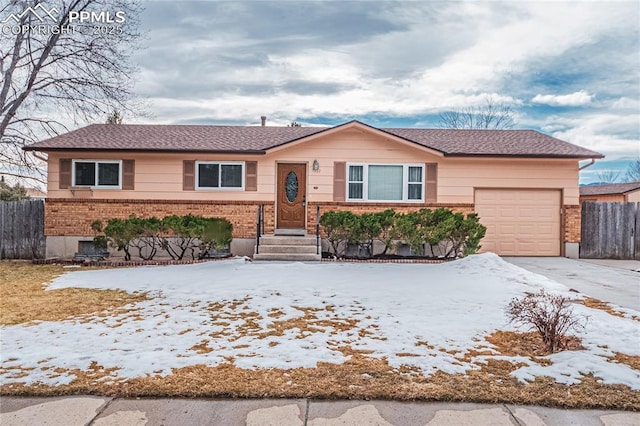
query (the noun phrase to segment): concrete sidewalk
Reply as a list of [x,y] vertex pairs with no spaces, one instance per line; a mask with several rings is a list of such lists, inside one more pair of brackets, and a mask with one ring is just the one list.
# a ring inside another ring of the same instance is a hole
[[1,426],[26,425],[94,426],[191,425],[217,425],[278,426],[399,425],[403,426],[418,425],[496,425],[561,426],[570,425],[593,426],[598,425],[613,426],[640,425],[640,413],[598,410],[569,410],[505,404],[485,404],[418,402],[370,401],[317,401],[304,399],[286,400],[213,400],[163,399],[116,399],[87,396],[35,398],[0,397],[0,422]]

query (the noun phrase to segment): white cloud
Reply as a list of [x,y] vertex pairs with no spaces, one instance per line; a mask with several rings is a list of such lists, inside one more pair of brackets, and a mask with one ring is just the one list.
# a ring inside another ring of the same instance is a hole
[[[518,104],[534,95],[507,92],[503,86],[504,79],[526,77],[530,62],[559,57],[573,47],[588,45],[602,36],[634,25],[626,8],[597,3],[587,5],[558,3],[457,3],[455,7],[434,8],[410,2],[389,4],[382,19],[396,23],[399,29],[375,33],[369,37],[345,42],[330,40],[323,46],[314,45],[303,49],[281,49],[276,52],[264,52],[266,60],[261,63],[243,67],[201,65],[200,77],[193,76],[192,81],[202,81],[203,87],[239,88],[235,91],[226,90],[198,99],[198,108],[219,119],[229,118],[252,120],[261,114],[303,117],[381,113],[390,116],[437,113],[443,110],[479,104],[490,94],[497,100]],[[243,36],[242,28],[237,28],[233,34],[223,33],[193,49],[187,49],[190,55],[223,55],[241,47],[246,54],[257,43],[249,36]],[[311,93],[296,93],[283,91],[281,87],[291,80],[319,83],[332,82],[345,85],[341,90]],[[583,90],[569,95],[538,95],[534,99],[561,105],[583,105],[591,101],[594,96]],[[251,85],[269,85],[273,90],[261,93],[245,88]],[[291,33],[288,38],[304,37],[303,33]],[[150,97],[167,98],[167,93]],[[153,83],[146,83],[145,87],[154,87]],[[183,115],[174,109],[171,114]]]
[[563,116],[551,116],[544,119],[540,126],[544,131],[549,131],[552,136],[596,151],[605,154],[608,160],[627,158],[640,156],[640,140],[637,133],[640,128],[640,118],[635,114],[617,115],[609,113],[594,113],[590,114],[569,117]]
[[611,110],[631,110],[637,113],[640,111],[640,99],[633,99],[626,97],[621,97],[613,102],[611,106]]
[[[156,123],[202,121],[257,123],[261,114],[269,116],[269,123],[288,123],[291,119],[317,121],[317,117],[350,117],[375,114],[387,117],[425,116],[445,110],[483,104],[487,96],[518,107],[521,128],[535,126],[557,137],[601,152],[612,158],[638,154],[638,94],[637,51],[638,45],[637,4],[626,2],[555,3],[523,2],[470,2],[437,4],[410,2],[377,3],[375,8],[362,8],[359,3],[344,3],[336,13],[325,3],[313,3],[322,19],[299,25],[285,20],[265,2],[259,14],[248,13],[254,6],[245,4],[232,14],[223,8],[218,9],[216,30],[196,33],[166,17],[166,26],[151,30],[152,53],[144,57],[139,87],[153,105]],[[579,109],[548,117],[549,106],[589,106],[587,114]],[[335,22],[344,13],[361,19],[337,28]],[[189,2],[195,17],[203,6]],[[534,118],[525,116],[535,108]],[[593,58],[584,64],[580,58]]]
[[547,95],[537,94],[531,101],[538,104],[544,104],[554,106],[582,106],[590,104],[594,96],[586,91],[581,89],[580,91],[564,95]]

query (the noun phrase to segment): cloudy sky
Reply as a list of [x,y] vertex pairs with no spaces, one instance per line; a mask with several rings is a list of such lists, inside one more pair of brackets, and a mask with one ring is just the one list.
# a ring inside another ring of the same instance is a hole
[[404,127],[437,127],[440,112],[484,103],[487,97],[511,104],[517,113],[518,128],[532,128],[603,153],[608,159],[586,170],[581,183],[597,181],[597,170],[624,169],[629,160],[640,157],[640,2],[503,2],[325,1],[233,1],[227,2],[149,1],[142,16],[143,29],[147,32],[146,42],[134,59],[139,67],[136,94],[146,99],[152,116],[139,121],[184,124],[257,124],[261,115],[268,115],[268,125],[285,124],[295,119],[304,125],[331,125],[357,119],[375,126]]

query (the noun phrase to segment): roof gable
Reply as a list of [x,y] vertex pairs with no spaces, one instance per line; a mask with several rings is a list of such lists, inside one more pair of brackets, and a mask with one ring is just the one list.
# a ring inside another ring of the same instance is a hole
[[335,126],[310,135],[293,140],[285,142],[279,145],[268,148],[269,153],[281,149],[286,149],[293,145],[296,145],[300,143],[306,143],[312,140],[347,130],[355,128],[364,132],[376,135],[395,142],[400,143],[407,144],[415,148],[422,149],[439,156],[443,156],[443,152],[426,145],[404,138],[400,136],[355,120]]
[[43,151],[131,151],[263,154],[316,139],[321,136],[351,128],[355,128],[381,136],[394,141],[427,150],[437,155],[475,157],[479,156],[541,158],[603,158],[601,154],[532,130],[475,130],[396,128],[377,128],[358,121],[351,121],[334,127],[215,126],[203,125],[148,125],[126,124],[94,124],[27,146],[24,150]]

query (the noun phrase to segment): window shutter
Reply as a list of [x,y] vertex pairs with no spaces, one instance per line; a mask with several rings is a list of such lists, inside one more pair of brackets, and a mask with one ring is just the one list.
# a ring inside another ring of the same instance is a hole
[[59,189],[68,189],[72,184],[72,159],[59,159]]
[[123,160],[122,165],[123,163],[123,170],[122,177],[123,175],[122,190],[134,190],[135,186],[135,160]]
[[195,190],[195,160],[183,160],[183,190],[188,191]]
[[257,191],[257,161],[246,161],[245,164],[245,191]]
[[437,163],[425,163],[426,188],[425,201],[428,203],[437,203]]
[[334,168],[333,191],[333,201],[345,201],[346,181],[346,162],[334,162]]

